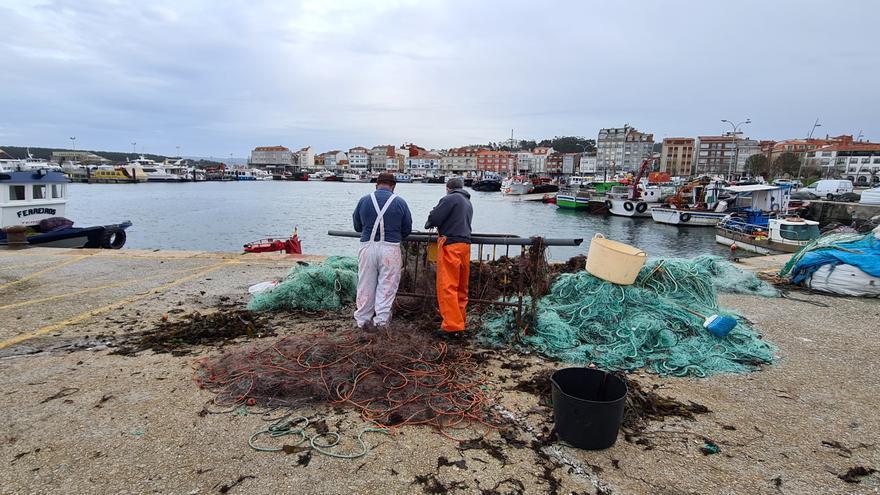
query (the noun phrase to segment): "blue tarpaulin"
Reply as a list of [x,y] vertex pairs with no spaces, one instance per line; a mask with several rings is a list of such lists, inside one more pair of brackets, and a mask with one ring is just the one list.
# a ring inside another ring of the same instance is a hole
[[853,239],[851,234],[846,238],[841,238],[839,242],[827,239],[806,246],[793,258],[794,266],[787,266],[785,271],[789,271],[792,283],[800,283],[810,279],[819,268],[825,265],[835,266],[845,264],[857,267],[864,272],[876,277],[880,277],[880,239],[877,239],[873,233],[864,234],[860,239]]

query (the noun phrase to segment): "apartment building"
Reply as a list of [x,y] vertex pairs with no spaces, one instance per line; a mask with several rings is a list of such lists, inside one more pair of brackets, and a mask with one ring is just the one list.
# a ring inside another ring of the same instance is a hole
[[551,147],[535,147],[532,151],[532,155],[531,172],[535,174],[547,174],[547,159],[555,150]]
[[544,174],[557,177],[562,175],[564,154],[563,153],[554,151],[554,152],[547,154],[544,164]]
[[349,164],[347,154],[339,150],[333,150],[321,154],[324,169],[331,171],[342,170],[346,170],[341,166]]
[[307,146],[299,150],[296,154],[296,162],[299,168],[306,170],[310,170],[314,169],[315,165],[315,155],[313,150],[311,146]]
[[414,175],[433,176],[437,176],[440,169],[441,157],[439,154],[429,152],[422,150],[417,155],[408,157],[405,164],[408,172]]
[[517,165],[517,154],[505,151],[481,150],[477,153],[476,162],[477,171],[486,172],[494,172],[500,174],[504,174],[511,175],[515,173]]
[[880,143],[864,142],[854,142],[830,144],[805,153],[804,167],[815,167],[822,171],[823,177],[838,177],[850,180],[857,186],[868,186],[875,187],[880,185]]
[[398,171],[397,157],[394,145],[379,145],[370,149],[370,158],[369,158],[371,170],[378,171],[388,170],[393,171]]
[[653,134],[641,132],[635,128],[627,125],[621,128],[606,128],[599,131],[597,142],[597,167],[602,170],[631,171],[636,171],[645,158],[651,158],[653,151]]
[[516,163],[517,168],[516,170],[518,174],[529,174],[534,167],[534,154],[530,151],[520,151],[516,153]]
[[360,172],[364,172],[370,168],[370,150],[363,147],[355,147],[350,149],[347,155],[350,169]]
[[579,163],[582,153],[564,153],[562,160],[562,169],[561,173],[564,175],[573,175],[579,173]]
[[477,171],[476,160],[477,153],[482,149],[472,146],[463,147],[450,149],[445,156],[441,158],[441,170],[448,171],[455,173],[463,173]]
[[585,175],[586,174],[593,174],[597,173],[597,155],[595,151],[591,152],[582,153],[579,159],[578,167],[577,169],[578,173]]
[[694,159],[695,138],[672,137],[663,139],[660,157],[660,172],[670,174],[671,176],[688,177],[694,174]]

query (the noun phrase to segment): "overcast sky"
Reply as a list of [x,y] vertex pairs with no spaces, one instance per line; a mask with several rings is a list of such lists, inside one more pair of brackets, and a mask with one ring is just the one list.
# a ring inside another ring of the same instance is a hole
[[517,139],[579,134],[595,138],[599,128],[630,124],[661,137],[720,133],[728,129],[720,120],[753,120],[746,133],[758,139],[805,137],[817,116],[822,124],[815,135],[863,132],[866,139],[880,140],[880,60],[877,38],[880,2],[874,1],[560,1],[401,0],[397,1],[129,1],[77,0],[33,1],[6,0],[0,4],[0,144],[67,147],[75,135],[77,148],[127,150],[135,141],[139,151],[173,155],[179,145],[185,155],[242,157],[257,145],[313,146],[319,151],[363,145],[414,143],[439,148],[506,139],[512,128]]

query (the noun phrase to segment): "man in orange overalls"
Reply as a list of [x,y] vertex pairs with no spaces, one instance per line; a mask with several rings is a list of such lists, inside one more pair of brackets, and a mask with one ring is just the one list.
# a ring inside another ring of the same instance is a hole
[[425,228],[436,227],[440,236],[438,243],[436,289],[439,309],[443,320],[441,327],[446,332],[460,332],[465,329],[470,261],[471,223],[473,212],[469,194],[463,190],[463,181],[459,178],[453,178],[446,182],[446,194],[430,213]]

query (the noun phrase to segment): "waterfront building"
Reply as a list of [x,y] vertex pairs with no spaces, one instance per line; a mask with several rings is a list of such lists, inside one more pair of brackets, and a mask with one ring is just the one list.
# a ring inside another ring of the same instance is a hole
[[300,169],[307,170],[313,170],[315,166],[315,157],[314,152],[311,146],[306,146],[298,151],[296,154],[296,162]]
[[660,172],[670,174],[671,176],[688,177],[694,175],[694,165],[693,161],[695,145],[695,138],[674,137],[663,139],[660,157]]
[[338,150],[331,150],[320,155],[321,160],[324,169],[329,171],[344,170],[341,166],[341,162],[345,162],[346,166],[348,163],[347,155],[343,152]]
[[583,175],[588,174],[593,174],[597,173],[597,155],[595,151],[589,152],[582,153],[579,159],[578,167],[577,169],[578,173]]
[[531,172],[535,174],[540,174],[542,175],[547,173],[547,159],[554,151],[552,147],[535,147],[532,151],[532,155]]
[[516,151],[517,167],[517,174],[529,174],[534,167],[534,154],[530,151]]
[[823,138],[790,139],[772,143],[769,152],[765,151],[765,155],[767,156],[771,163],[784,153],[792,153],[802,160],[806,158],[807,154],[820,148],[831,145],[845,145],[853,143],[853,135],[842,135],[834,137],[827,136]]
[[476,163],[476,155],[482,149],[475,146],[467,146],[463,147],[450,149],[445,156],[441,158],[441,169],[458,174],[473,172],[477,170]]
[[370,149],[370,164],[371,170],[379,171],[383,171],[387,170],[392,171],[398,171],[397,157],[394,145],[378,145]]
[[725,176],[736,172],[733,166],[735,158],[736,137],[730,134],[719,136],[699,136],[695,142],[696,156],[696,160],[694,168],[695,174],[700,175],[718,175]]
[[740,176],[746,174],[746,162],[750,156],[761,153],[761,145],[759,141],[743,137],[741,133],[726,133],[720,136],[699,136],[695,143],[696,156],[694,166],[694,174],[701,174],[729,176],[729,175]]
[[558,177],[562,174],[563,170],[564,153],[554,151],[546,156],[544,167],[544,172],[546,175]]
[[286,147],[279,145],[277,146],[260,146],[256,147],[251,151],[248,163],[252,167],[264,169],[282,167],[287,167],[291,165],[293,161],[293,153]]
[[109,163],[110,160],[88,151],[63,150],[59,151],[52,151],[50,161],[60,164],[66,162],[73,162],[90,165],[99,165]]
[[354,171],[361,173],[367,171],[370,167],[370,150],[363,147],[355,147],[350,149],[347,156],[348,156],[349,167]]
[[573,175],[579,172],[579,163],[582,153],[564,153],[562,157],[562,167],[561,173],[564,175]]
[[805,152],[804,167],[815,168],[822,171],[823,177],[838,177],[852,181],[856,187],[875,187],[880,185],[880,143],[859,141],[842,143],[829,144],[812,151]]
[[645,158],[651,158],[653,151],[653,134],[640,132],[636,128],[626,125],[621,128],[610,128],[600,129],[597,141],[597,167],[602,170],[625,171],[635,171]]
[[439,174],[441,158],[439,154],[428,152],[423,150],[416,155],[408,157],[406,160],[406,171],[412,175],[435,176]]
[[497,151],[484,149],[477,152],[476,163],[476,170],[482,172],[493,172],[500,174],[513,175],[516,170],[517,158],[516,154],[506,151]]

